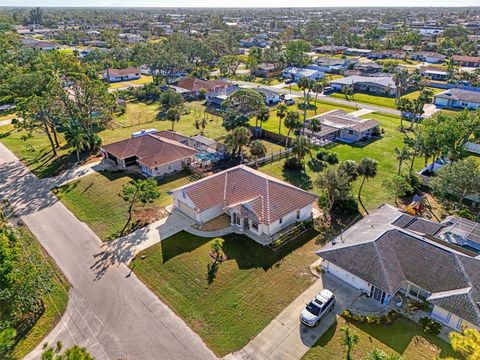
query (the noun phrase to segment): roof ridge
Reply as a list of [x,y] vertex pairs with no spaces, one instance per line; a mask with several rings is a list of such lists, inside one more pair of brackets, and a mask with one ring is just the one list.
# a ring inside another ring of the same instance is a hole
[[[383,234],[382,236],[376,239],[373,243],[373,245],[379,259],[379,262],[381,267],[382,273],[389,287],[391,287],[390,278],[390,274],[387,274],[387,270],[385,265],[384,260],[379,248],[378,247],[378,240],[382,240]],[[406,280],[405,274],[404,274],[402,265],[398,258],[396,251],[394,251],[396,260],[400,263],[400,267],[402,270],[402,278]],[[384,234],[388,232],[389,230],[384,233]],[[381,289],[384,290],[386,289]]]
[[[266,187],[267,197],[266,195],[267,202],[266,211],[267,219],[267,223],[270,223],[270,204],[269,187],[269,179],[267,178],[265,178],[266,182]],[[264,212],[263,205],[263,200],[262,203],[262,212]]]

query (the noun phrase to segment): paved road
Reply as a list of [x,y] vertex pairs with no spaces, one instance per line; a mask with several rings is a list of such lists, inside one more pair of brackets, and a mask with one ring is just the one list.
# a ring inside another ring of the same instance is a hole
[[[111,359],[147,360],[152,359],[215,359],[214,355],[194,332],[131,273],[127,267],[117,259],[118,254],[109,252],[98,238],[87,226],[76,219],[48,189],[45,185],[26,169],[3,144],[0,144],[0,193],[11,201],[20,216],[58,265],[72,285],[71,296],[67,310],[59,324],[47,338],[50,343],[60,340],[67,346],[76,343],[87,347],[98,360]],[[40,346],[26,358],[29,359],[39,358]]]
[[[359,109],[367,109],[388,114],[396,115],[400,115],[399,111],[395,109],[378,106],[373,105],[359,102],[353,102],[344,100],[337,98],[329,97],[322,94],[319,94],[317,99],[342,106],[355,106]],[[242,86],[259,87],[265,88],[278,93],[290,94],[303,97],[303,92],[297,91],[294,90],[290,91],[288,86],[283,88],[279,88],[274,86],[261,85],[256,83],[251,82],[239,81],[232,81],[236,84]]]

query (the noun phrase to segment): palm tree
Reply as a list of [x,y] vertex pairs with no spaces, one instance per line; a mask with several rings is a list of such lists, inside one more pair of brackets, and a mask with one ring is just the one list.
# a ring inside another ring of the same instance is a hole
[[378,164],[376,160],[369,158],[362,158],[358,166],[358,173],[361,177],[362,175],[362,180],[358,193],[358,199],[360,204],[366,213],[367,214],[369,214],[362,201],[361,197],[361,193],[366,179],[375,177],[377,173],[377,164]]
[[317,102],[318,94],[322,92],[324,88],[325,81],[324,79],[320,81],[316,81],[313,85],[313,90],[315,94],[315,106],[314,110],[315,112],[315,116],[317,113],[317,108],[316,104]]
[[410,158],[412,154],[410,149],[406,146],[404,146],[400,149],[397,147],[394,148],[394,153],[396,158],[399,162],[397,173],[399,175],[400,175],[402,163]]
[[367,356],[366,360],[400,360],[400,356],[395,354],[391,355],[387,355],[383,350],[376,348],[374,348]]
[[348,98],[349,94],[350,96],[353,92],[353,90],[351,86],[349,85],[344,85],[342,88],[342,93],[344,94],[345,98],[348,102],[349,99]]
[[88,145],[88,138],[79,123],[75,121],[71,121],[67,123],[65,133],[65,140],[67,141],[68,145],[74,148],[76,152],[77,162],[80,163],[80,151],[84,150]]
[[321,130],[321,123],[319,119],[317,118],[312,118],[309,123],[308,125],[308,129],[314,133],[320,132]]
[[266,151],[267,151],[265,146],[262,142],[258,140],[255,140],[250,143],[250,152],[253,157],[254,155],[255,161],[255,167],[259,166],[258,165],[257,160],[258,162],[258,158],[263,157],[266,155]]
[[166,111],[166,118],[171,121],[172,125],[171,129],[173,132],[174,128],[175,122],[178,122],[180,119],[182,110],[178,107],[172,107]]
[[242,155],[242,147],[248,145],[248,144],[250,140],[250,131],[248,128],[244,127],[238,127],[232,131],[233,139],[234,144],[236,149],[238,149],[238,155]]
[[398,109],[401,113],[400,121],[401,120],[400,128],[403,129],[403,121],[406,116],[407,118],[407,113],[410,117],[411,116],[413,112],[413,105],[412,100],[405,98],[401,98],[397,101],[396,105],[397,111]]
[[258,122],[259,120],[260,122],[260,137],[262,136],[263,126],[263,122],[268,120],[270,116],[270,113],[268,108],[266,107],[264,107],[259,110],[259,111],[256,118]]
[[200,131],[201,135],[205,134],[204,133],[204,130],[207,124],[207,121],[205,116],[203,117],[195,118],[194,123],[195,128]]
[[284,125],[287,127],[288,131],[287,135],[286,140],[285,148],[288,148],[288,142],[290,135],[291,131],[299,128],[301,125],[299,118],[300,116],[298,112],[296,111],[289,111],[286,116]]
[[221,238],[215,238],[211,244],[211,254],[214,255],[215,263],[223,258],[223,246],[224,240]]
[[276,114],[279,120],[279,124],[278,122],[279,128],[278,133],[281,134],[281,126],[283,118],[285,118],[288,109],[287,105],[283,104],[278,105]]
[[305,168],[304,159],[307,154],[311,155],[311,151],[313,147],[311,142],[309,141],[307,137],[306,137],[302,135],[297,137],[292,147],[292,151],[296,156],[299,162],[302,163],[304,168]]
[[408,79],[409,75],[408,70],[404,69],[401,70],[394,73],[393,78],[396,88],[396,103],[397,101],[397,104],[401,97],[402,93],[406,86]]
[[307,105],[309,105],[309,101],[310,93],[314,86],[314,80],[309,78],[303,77],[298,82],[298,87],[303,91],[304,97],[303,107],[304,113],[304,117],[302,127],[303,131],[302,132],[304,135],[305,123],[306,125],[307,109]]
[[346,360],[352,360],[352,356],[351,353],[354,347],[359,341],[359,337],[357,333],[353,330],[352,330],[347,326],[340,328],[343,333],[343,343],[346,349]]

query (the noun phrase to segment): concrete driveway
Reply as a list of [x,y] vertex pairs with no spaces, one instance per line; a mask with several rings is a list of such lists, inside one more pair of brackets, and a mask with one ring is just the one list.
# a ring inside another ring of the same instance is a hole
[[[248,344],[242,349],[225,357],[225,360],[275,360],[299,360],[336,321],[336,316],[340,314],[356,300],[362,293],[358,290],[329,274],[325,274],[303,293],[286,308],[259,334]],[[336,299],[335,311],[331,312],[322,319],[318,327],[313,328],[309,328],[299,322],[299,315],[307,303],[315,297],[324,287],[334,292]]]

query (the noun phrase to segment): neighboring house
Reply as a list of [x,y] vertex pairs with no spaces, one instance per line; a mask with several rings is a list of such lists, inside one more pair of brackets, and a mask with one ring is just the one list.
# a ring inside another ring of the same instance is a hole
[[434,95],[434,104],[438,107],[443,107],[457,109],[464,109],[475,110],[480,108],[480,91],[472,91],[454,88],[438,94]]
[[352,59],[346,59],[330,57],[320,57],[315,60],[315,65],[311,65],[307,66],[308,69],[312,69],[319,70],[323,72],[332,73],[339,73],[343,70],[353,66],[358,60]]
[[367,75],[378,74],[383,72],[383,66],[373,61],[362,61],[364,62],[359,62],[355,64],[352,70],[346,70],[344,73],[345,76],[362,75],[360,76]]
[[261,77],[263,78],[267,78],[279,76],[283,73],[281,68],[277,68],[274,64],[270,63],[261,63],[257,68],[255,71],[255,76]]
[[368,58],[373,59],[396,59],[400,60],[406,58],[406,53],[405,51],[397,50],[381,50],[379,51],[375,51],[371,52],[368,56]]
[[414,52],[410,54],[411,59],[417,61],[422,61],[430,63],[442,63],[446,60],[447,56],[444,55],[436,52],[430,52],[422,51],[420,52]]
[[[350,143],[366,140],[379,133],[380,122],[373,119],[368,119],[358,118],[349,114],[343,110],[333,110],[323,114],[313,117],[314,118],[318,118],[321,124],[321,131],[313,134],[310,130],[306,130],[306,133],[324,142],[340,141]],[[312,120],[311,118],[306,121]]]
[[273,240],[273,236],[296,222],[311,219],[313,203],[317,201],[317,195],[308,192],[282,181],[243,165],[239,165],[178,188],[171,191],[174,208],[201,224],[207,222],[225,213],[231,218],[231,223],[237,232],[242,232],[254,238],[263,237],[268,244],[268,239]]
[[457,216],[448,216],[441,224],[445,227],[436,235],[452,244],[456,244],[464,248],[473,250],[480,253],[480,224],[476,222]]
[[340,54],[344,52],[347,48],[348,47],[343,46],[327,45],[323,46],[322,46],[314,48],[314,51],[318,53],[329,54]]
[[433,67],[422,67],[421,70],[422,75],[432,80],[441,81],[446,81],[448,78],[448,71]]
[[20,41],[23,46],[27,48],[38,50],[47,51],[60,49],[60,45],[56,43],[46,41],[42,41],[31,38],[21,38]]
[[464,326],[478,329],[480,325],[480,261],[473,252],[447,242],[436,237],[444,229],[444,225],[420,218],[413,217],[389,205],[383,205],[376,212],[372,213],[345,231],[316,253],[324,260],[321,265],[323,269],[365,293],[369,297],[383,304],[388,304],[400,294],[430,304],[430,317],[460,332]]
[[330,81],[330,86],[336,90],[340,92],[346,86],[351,86],[354,92],[361,92],[379,95],[394,96],[396,91],[396,86],[392,76],[349,76],[347,77],[338,79]]
[[357,56],[368,57],[368,55],[374,50],[368,49],[349,48],[347,48],[343,53],[346,55],[353,56]]
[[129,68],[122,69],[108,68],[101,72],[104,80],[110,82],[116,82],[132,80],[141,79],[141,72],[138,68],[134,67],[127,67]]
[[287,67],[283,72],[282,77],[291,79],[296,82],[297,82],[302,78],[307,78],[315,80],[319,80],[323,78],[324,78],[325,75],[323,71],[305,68],[291,67]]
[[464,67],[471,67],[476,68],[480,67],[480,57],[468,56],[454,55],[452,58],[453,64]]
[[249,37],[251,38],[242,39],[240,42],[240,46],[243,47],[247,48],[254,47],[254,46],[263,48],[267,46],[268,44],[268,42],[264,39],[260,39],[256,37]]
[[[242,88],[237,85],[232,86],[222,90],[216,91],[206,94],[206,101],[204,105],[208,108],[217,110],[221,110],[223,102],[231,95]],[[265,95],[265,104],[269,106],[278,104],[281,101],[280,94],[265,88],[259,87],[255,88],[250,88]]]
[[254,90],[261,93],[265,95],[265,101],[266,105],[271,106],[269,105],[274,105],[278,104],[281,100],[280,98],[280,94],[268,89],[260,87],[258,87],[254,89]]
[[169,131],[164,131],[158,132],[154,129],[136,134],[131,134],[135,137],[102,146],[101,151],[104,156],[103,162],[108,166],[113,166],[121,170],[126,170],[130,169],[135,170],[138,166],[138,171],[143,175],[147,177],[161,177],[184,169],[192,160],[195,155],[200,152],[196,149],[181,142],[182,141],[187,141],[188,137]]
[[212,92],[216,92],[224,90],[227,88],[232,86],[232,83],[227,81],[221,80],[204,80],[192,77],[186,77],[175,81],[170,85],[168,85],[171,89],[182,94],[186,98],[190,98],[195,99],[201,96],[204,91],[206,94]]

